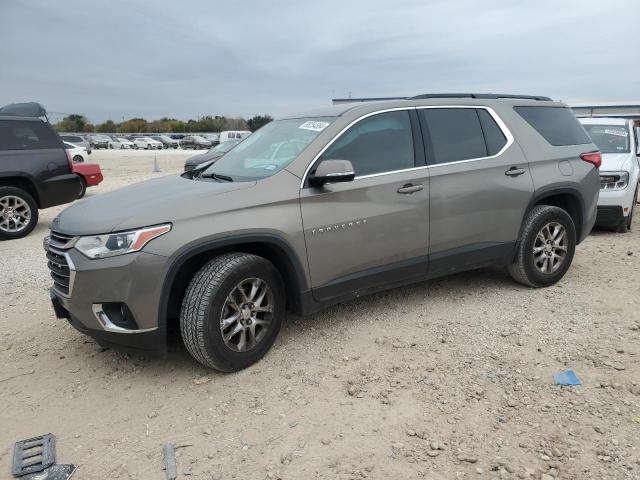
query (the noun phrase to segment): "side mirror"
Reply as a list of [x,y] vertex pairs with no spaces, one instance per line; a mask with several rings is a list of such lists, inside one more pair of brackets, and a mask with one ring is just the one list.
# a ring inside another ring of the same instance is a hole
[[327,183],[350,182],[354,180],[355,174],[353,167],[350,161],[344,160],[329,159],[321,161],[313,174],[309,178],[309,183],[313,186],[321,186]]

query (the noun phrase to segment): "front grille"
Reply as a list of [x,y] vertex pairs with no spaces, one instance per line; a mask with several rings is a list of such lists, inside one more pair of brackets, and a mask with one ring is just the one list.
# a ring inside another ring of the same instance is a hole
[[70,266],[68,258],[64,251],[72,247],[76,237],[71,236],[51,231],[48,241],[45,245],[46,249],[47,264],[52,278],[54,282],[54,289],[66,296],[69,296],[72,287],[74,272],[72,266]]
[[49,237],[49,245],[56,249],[65,250],[70,248],[74,245],[69,244],[74,241],[76,237],[70,235],[58,233],[58,232],[51,231]]

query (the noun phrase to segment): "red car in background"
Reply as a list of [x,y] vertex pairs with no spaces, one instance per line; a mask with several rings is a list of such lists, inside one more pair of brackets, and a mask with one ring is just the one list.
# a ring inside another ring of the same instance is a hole
[[81,178],[82,188],[77,198],[81,198],[85,195],[87,187],[95,186],[103,181],[103,176],[99,165],[95,163],[81,163],[71,162],[72,172],[76,174]]

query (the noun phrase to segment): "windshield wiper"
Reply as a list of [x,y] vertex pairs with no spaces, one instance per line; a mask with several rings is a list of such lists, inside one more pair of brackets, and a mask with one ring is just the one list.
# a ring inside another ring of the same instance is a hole
[[204,173],[199,176],[199,178],[210,178],[215,179],[221,181],[233,182],[233,180],[231,177],[224,175],[214,173],[216,172],[212,172],[210,173]]

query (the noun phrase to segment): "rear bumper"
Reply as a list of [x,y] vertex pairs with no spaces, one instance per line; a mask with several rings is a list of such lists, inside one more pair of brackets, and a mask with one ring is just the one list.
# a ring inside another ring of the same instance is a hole
[[103,176],[99,165],[94,163],[84,163],[80,164],[73,164],[73,171],[83,177],[87,186],[93,186],[97,185],[103,181]]
[[41,183],[41,189],[39,193],[40,203],[39,208],[46,208],[71,202],[77,198],[81,190],[81,184],[79,179],[76,174],[71,173],[63,175],[56,176],[46,180]]
[[620,222],[624,220],[623,208],[620,206],[598,206],[597,210],[597,214],[596,225],[602,227],[613,228],[617,226]]

